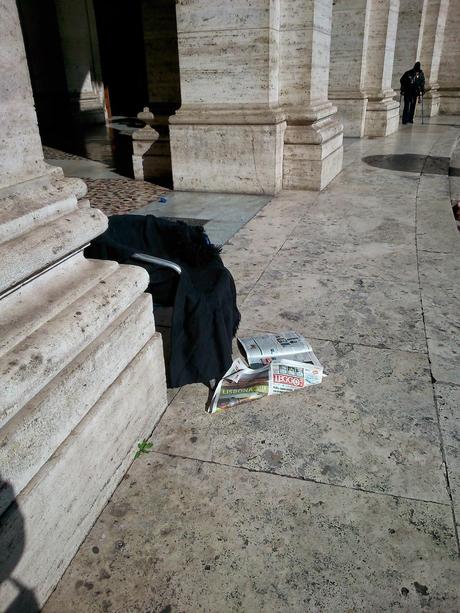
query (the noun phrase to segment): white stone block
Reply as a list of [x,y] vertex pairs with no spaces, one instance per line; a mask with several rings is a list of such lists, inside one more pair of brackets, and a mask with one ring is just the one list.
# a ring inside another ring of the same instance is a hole
[[232,125],[171,125],[171,149],[174,185],[175,190],[227,192],[260,193],[274,194],[281,190],[282,184],[282,158],[285,121],[274,124]]
[[113,274],[102,280],[93,288],[31,334],[0,359],[0,376],[3,387],[0,403],[0,425],[3,425],[10,419],[88,345],[92,342],[132,303],[148,284],[148,276],[144,268],[132,266],[123,266],[117,268]]
[[[12,573],[21,584],[34,592],[40,606],[44,603],[127,469],[133,459],[137,442],[149,436],[166,405],[166,392],[161,340],[157,332],[87,414],[17,498],[17,506],[13,505],[0,517],[0,549],[4,566],[13,568]],[[7,608],[18,590],[7,580],[0,587],[0,603]]]
[[117,262],[86,260],[81,252],[67,260],[60,265],[51,269],[30,283],[26,284],[16,291],[8,295],[2,299],[0,313],[0,356],[5,354],[48,321],[116,270],[118,266]]
[[2,274],[0,278],[0,292],[5,290],[61,259],[73,251],[88,243],[96,236],[104,232],[107,226],[107,218],[98,209],[82,208],[61,216],[51,222],[38,225],[32,230],[9,241],[0,244],[0,260],[2,264]]
[[[21,411],[0,430],[0,462],[2,477],[13,485],[15,493],[19,494],[28,483],[114,381],[153,335],[155,331],[155,327],[152,316],[152,300],[150,295],[143,294],[102,334],[98,337],[83,351],[42,390],[23,407]],[[0,515],[11,501],[2,496],[0,500]]]
[[291,126],[287,128],[284,149],[283,185],[284,189],[302,189],[321,190],[341,171],[343,158],[343,140],[342,127],[334,115],[309,126]]

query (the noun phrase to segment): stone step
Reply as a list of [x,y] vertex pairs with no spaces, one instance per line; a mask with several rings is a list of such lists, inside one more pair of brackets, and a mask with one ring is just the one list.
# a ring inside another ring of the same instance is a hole
[[2,274],[0,278],[0,293],[19,283],[39,271],[56,262],[92,240],[96,236],[102,233],[107,228],[107,219],[99,210],[85,207],[64,215],[9,241],[0,244],[0,260],[2,264]]
[[0,303],[0,357],[77,299],[100,281],[116,270],[118,266],[115,262],[90,260],[86,259],[80,252],[7,296]]
[[94,340],[141,294],[148,284],[148,276],[144,268],[133,266],[120,266],[109,276],[62,311],[17,345],[0,359],[0,377],[4,389],[0,398],[0,428],[10,419],[30,400],[37,394],[67,365]]
[[[0,517],[0,549],[5,567],[14,569],[13,577],[27,588],[33,590],[40,607],[44,603],[133,460],[137,442],[149,436],[166,405],[166,392],[160,334],[156,333],[85,417],[4,514]],[[18,589],[8,580],[0,585],[0,603],[8,608]]]
[[0,191],[0,243],[9,241],[29,231],[37,225],[43,223],[74,210],[77,206],[77,199],[83,197],[86,193],[87,188],[81,179],[63,177],[62,172],[55,176],[60,169],[56,168],[46,176],[21,184],[13,189]]
[[[0,462],[2,479],[10,481],[17,495],[22,490],[118,376],[154,334],[155,327],[152,315],[152,302],[150,294],[143,294],[99,337],[90,345],[0,430]],[[0,514],[4,511],[11,501],[4,496],[0,500]]]

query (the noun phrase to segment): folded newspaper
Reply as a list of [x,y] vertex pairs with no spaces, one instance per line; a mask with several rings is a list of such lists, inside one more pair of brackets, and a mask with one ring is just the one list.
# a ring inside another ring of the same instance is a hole
[[323,376],[323,368],[313,351],[311,345],[301,336],[295,332],[289,331],[278,334],[267,334],[238,340],[238,346],[247,363],[240,358],[235,359],[231,367],[217,385],[208,408],[209,413],[220,412],[231,407],[260,398],[264,396],[289,392],[321,383]]

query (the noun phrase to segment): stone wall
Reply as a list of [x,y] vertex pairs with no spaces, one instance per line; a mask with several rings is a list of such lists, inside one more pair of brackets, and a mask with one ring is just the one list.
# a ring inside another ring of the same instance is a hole
[[133,458],[135,444],[150,433],[166,404],[165,378],[160,336],[155,332],[150,296],[143,294],[149,278],[141,268],[84,259],[81,248],[107,227],[107,219],[85,199],[86,185],[78,179],[64,179],[61,169],[44,164],[15,0],[0,0],[0,119],[2,123],[0,154],[0,257],[3,263],[0,278],[0,459],[0,603],[11,610],[36,610],[47,598]]

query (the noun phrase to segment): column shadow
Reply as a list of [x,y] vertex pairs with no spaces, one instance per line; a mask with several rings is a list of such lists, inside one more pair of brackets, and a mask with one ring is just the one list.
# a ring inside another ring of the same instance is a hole
[[416,173],[445,175],[456,176],[460,176],[460,169],[454,167],[450,167],[450,157],[445,157],[427,156],[415,154],[390,154],[386,155],[377,155],[367,156],[361,159],[366,163],[371,166],[387,170]]
[[14,570],[17,566],[24,552],[26,541],[24,519],[21,513],[11,484],[0,476],[0,497],[1,507],[8,505],[6,509],[0,516],[0,587],[8,582],[16,588],[17,595],[6,609],[0,608],[6,613],[39,613],[40,609],[34,593],[13,576]]

